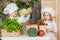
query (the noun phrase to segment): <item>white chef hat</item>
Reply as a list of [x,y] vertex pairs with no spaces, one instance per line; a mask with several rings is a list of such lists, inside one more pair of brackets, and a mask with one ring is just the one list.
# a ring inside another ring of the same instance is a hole
[[18,10],[18,8],[16,4],[15,3],[12,3],[8,4],[4,10],[4,14],[10,14],[16,10]]
[[47,7],[45,9],[44,7],[41,11],[42,15],[46,12],[50,13],[53,17],[55,15],[55,11],[51,8]]

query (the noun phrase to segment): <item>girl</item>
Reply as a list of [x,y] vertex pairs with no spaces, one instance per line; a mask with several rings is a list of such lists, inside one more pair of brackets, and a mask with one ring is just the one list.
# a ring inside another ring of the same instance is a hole
[[44,22],[48,24],[47,28],[48,28],[46,35],[46,36],[50,37],[50,40],[57,40],[54,33],[58,32],[57,31],[57,27],[55,21],[54,22],[52,17],[54,16],[55,12],[52,8],[50,8],[46,7],[48,8],[43,8],[41,12],[42,14],[42,18],[47,22]]
[[[4,10],[4,14],[8,14],[10,16],[7,18],[12,18],[10,19],[16,18],[19,23],[22,22],[20,23],[24,23],[28,21],[30,17],[30,13],[33,11],[28,9],[27,10],[21,17],[17,17],[18,13],[17,11],[18,9],[17,5],[15,3],[11,3],[9,4],[8,4]],[[23,31],[25,31],[24,29]]]

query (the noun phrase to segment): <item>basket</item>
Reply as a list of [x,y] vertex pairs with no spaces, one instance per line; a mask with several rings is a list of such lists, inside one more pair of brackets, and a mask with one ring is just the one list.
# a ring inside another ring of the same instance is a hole
[[16,37],[22,35],[22,31],[14,32],[8,32],[5,30],[1,30],[1,33],[2,37]]

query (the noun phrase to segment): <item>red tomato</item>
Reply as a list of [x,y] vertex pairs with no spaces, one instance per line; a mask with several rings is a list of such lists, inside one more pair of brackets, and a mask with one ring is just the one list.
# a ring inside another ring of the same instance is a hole
[[41,29],[38,33],[38,36],[44,36],[45,34],[46,33],[42,30]]
[[44,23],[42,22],[40,22],[39,25],[44,25]]
[[48,25],[46,22],[46,27]]

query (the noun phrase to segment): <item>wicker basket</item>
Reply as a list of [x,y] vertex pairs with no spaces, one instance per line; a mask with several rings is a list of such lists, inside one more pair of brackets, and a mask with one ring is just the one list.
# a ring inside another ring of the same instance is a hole
[[11,33],[6,31],[7,30],[1,30],[1,33],[2,37],[14,37],[22,35],[22,31],[14,32]]

